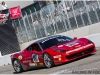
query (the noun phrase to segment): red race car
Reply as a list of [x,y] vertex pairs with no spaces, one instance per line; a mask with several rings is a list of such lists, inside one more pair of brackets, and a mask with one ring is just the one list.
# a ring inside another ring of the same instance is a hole
[[96,50],[95,46],[93,42],[85,38],[78,38],[80,39],[75,38],[73,39],[69,37],[60,35],[56,35],[54,36],[50,36],[39,40],[35,42],[30,45],[25,49],[22,51],[18,53],[16,53],[12,55],[11,56],[12,65],[15,71],[19,73],[20,72],[27,70],[32,67],[43,66],[47,67],[48,68],[49,68],[55,65],[65,63],[79,58],[87,55],[92,54],[96,52]]

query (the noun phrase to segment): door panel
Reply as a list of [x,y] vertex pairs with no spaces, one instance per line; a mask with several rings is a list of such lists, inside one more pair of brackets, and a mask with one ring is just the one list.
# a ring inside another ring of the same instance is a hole
[[29,66],[29,63],[32,63],[32,53],[27,50],[24,50],[23,53],[24,55],[23,56],[24,58],[22,62],[23,64]]

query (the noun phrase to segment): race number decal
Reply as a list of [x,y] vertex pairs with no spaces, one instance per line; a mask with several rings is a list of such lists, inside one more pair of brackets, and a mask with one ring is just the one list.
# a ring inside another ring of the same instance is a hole
[[32,57],[33,61],[35,62],[39,62],[38,54],[33,54]]

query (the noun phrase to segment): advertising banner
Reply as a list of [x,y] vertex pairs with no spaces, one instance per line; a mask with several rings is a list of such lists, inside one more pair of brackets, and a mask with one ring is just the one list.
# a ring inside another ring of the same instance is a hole
[[21,11],[20,6],[15,6],[17,7],[10,8],[10,11],[9,9],[11,16],[12,19],[20,18],[22,15]]

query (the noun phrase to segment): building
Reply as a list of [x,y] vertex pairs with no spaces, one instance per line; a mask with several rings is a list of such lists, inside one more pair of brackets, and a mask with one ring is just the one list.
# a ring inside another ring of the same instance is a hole
[[19,43],[20,44],[34,40],[40,38],[45,37],[47,36],[56,34],[69,31],[70,30],[85,26],[90,25],[95,23],[100,22],[100,1],[97,0],[93,1],[77,1],[73,0],[67,1],[62,0],[50,1],[52,0],[44,1],[35,1],[31,0],[33,1],[17,2],[14,4],[11,2],[6,2],[9,7],[13,7],[19,5],[21,8],[22,14],[23,16],[21,18],[13,20],[13,26],[16,32],[16,33]]

